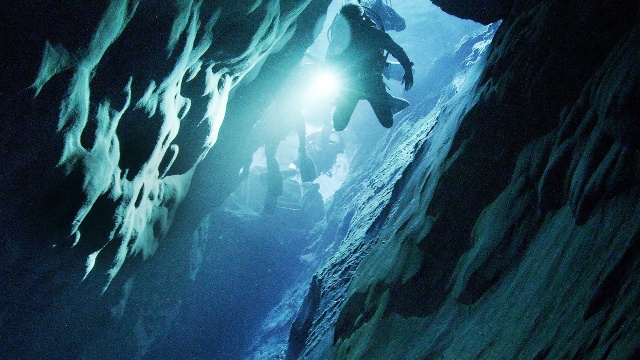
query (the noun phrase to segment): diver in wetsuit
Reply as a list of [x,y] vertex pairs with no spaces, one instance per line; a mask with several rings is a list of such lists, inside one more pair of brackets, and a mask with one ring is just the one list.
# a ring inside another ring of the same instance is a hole
[[402,82],[405,86],[405,90],[409,90],[413,85],[412,63],[403,49],[385,32],[375,27],[375,23],[365,16],[363,7],[356,3],[348,3],[341,8],[340,12],[335,18],[331,28],[331,40],[327,53],[327,63],[342,73],[342,92],[336,101],[336,107],[333,117],[334,130],[341,131],[346,127],[359,100],[367,100],[370,104],[380,123],[386,128],[390,128],[393,124],[393,114],[405,108],[409,104],[406,100],[394,97],[387,93],[382,74],[386,61],[384,54],[385,50],[400,62],[404,70]]

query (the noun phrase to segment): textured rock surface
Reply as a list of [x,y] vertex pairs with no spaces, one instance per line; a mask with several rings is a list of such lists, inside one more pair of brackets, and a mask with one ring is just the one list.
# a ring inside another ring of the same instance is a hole
[[[566,2],[541,2],[515,6],[501,24],[490,47],[475,86],[465,89],[430,117],[436,121],[426,140],[411,141],[397,152],[418,147],[401,177],[389,180],[402,189],[403,196],[387,200],[385,188],[370,197],[369,203],[384,202],[386,211],[367,223],[367,231],[358,231],[361,223],[352,223],[338,252],[317,275],[321,305],[301,353],[310,358],[388,359],[403,353],[402,358],[630,358],[637,356],[640,316],[637,309],[639,264],[638,247],[639,186],[636,133],[639,77],[638,55],[639,6],[637,2],[572,1]],[[374,178],[393,168],[388,164],[369,175]],[[342,259],[362,259],[354,263]]]

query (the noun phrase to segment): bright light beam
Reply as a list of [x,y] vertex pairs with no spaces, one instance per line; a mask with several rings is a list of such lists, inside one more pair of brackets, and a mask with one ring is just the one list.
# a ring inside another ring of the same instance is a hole
[[336,97],[340,89],[340,81],[338,75],[328,69],[322,69],[321,71],[315,74],[312,80],[308,96],[310,100],[317,100],[332,99]]

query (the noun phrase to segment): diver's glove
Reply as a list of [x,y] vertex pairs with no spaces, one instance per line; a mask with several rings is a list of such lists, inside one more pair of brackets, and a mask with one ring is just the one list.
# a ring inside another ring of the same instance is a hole
[[401,84],[405,84],[405,91],[407,91],[412,88],[414,81],[413,76],[413,72],[412,68],[413,64],[411,61],[410,65],[404,68],[405,71],[402,79]]

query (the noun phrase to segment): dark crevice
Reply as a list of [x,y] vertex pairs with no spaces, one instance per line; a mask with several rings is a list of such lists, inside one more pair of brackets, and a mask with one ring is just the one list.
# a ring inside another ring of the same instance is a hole
[[314,276],[311,281],[308,292],[305,298],[296,318],[291,326],[289,336],[286,357],[287,360],[297,359],[302,353],[307,338],[320,304],[321,296],[322,281],[316,276]]
[[595,291],[590,301],[586,310],[583,315],[583,319],[587,320],[599,312],[606,311],[605,318],[609,316],[615,302],[625,283],[629,280],[629,275],[636,269],[640,255],[640,235],[637,234],[632,238],[630,246],[625,251],[623,255]]

